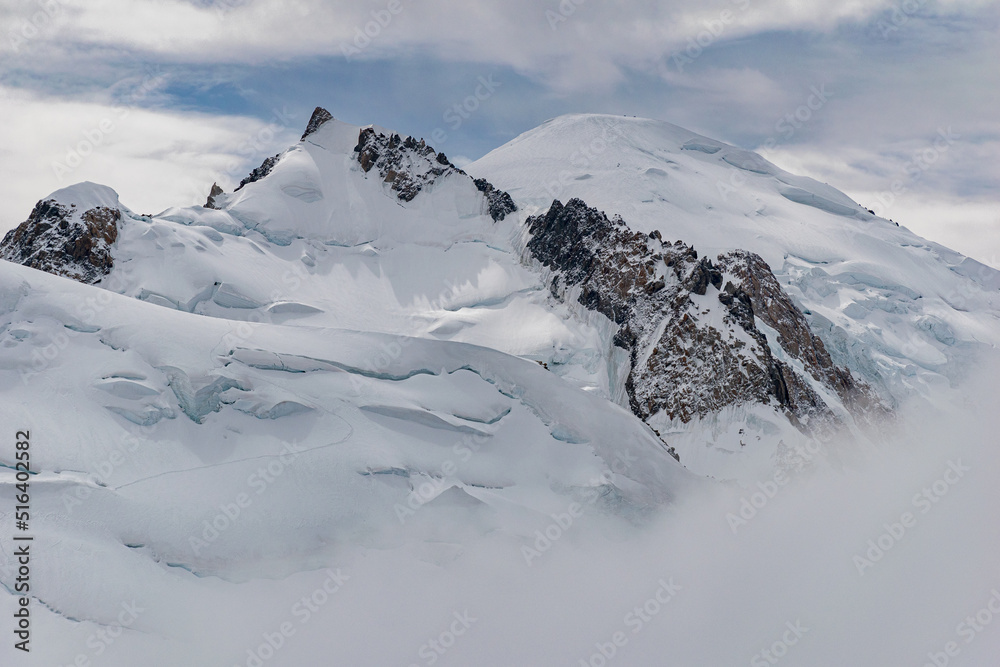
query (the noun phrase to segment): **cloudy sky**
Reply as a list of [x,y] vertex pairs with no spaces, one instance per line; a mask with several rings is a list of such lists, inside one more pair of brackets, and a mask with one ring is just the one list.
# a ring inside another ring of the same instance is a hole
[[322,105],[340,119],[359,125],[373,123],[430,139],[459,164],[474,159],[551,117],[570,112],[606,112],[658,118],[760,152],[782,167],[835,185],[866,206],[927,236],[1000,268],[1000,65],[1000,2],[969,0],[713,0],[705,2],[666,0],[164,0],[0,0],[0,222],[3,231],[25,219],[35,201],[59,188],[85,179],[111,185],[136,212],[155,213],[170,205],[202,204],[214,180],[230,189],[255,165],[297,140],[314,106]]

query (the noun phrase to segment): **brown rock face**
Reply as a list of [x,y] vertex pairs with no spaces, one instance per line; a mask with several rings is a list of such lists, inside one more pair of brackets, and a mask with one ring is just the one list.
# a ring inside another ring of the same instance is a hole
[[315,132],[324,124],[333,118],[329,111],[321,107],[316,107],[312,114],[305,130],[300,140],[303,141],[309,136]]
[[44,271],[90,284],[98,282],[113,269],[112,248],[118,237],[121,214],[117,209],[98,207],[81,212],[52,200],[38,202],[28,219],[6,234],[0,245],[0,258]]
[[217,183],[213,183],[210,193],[203,208],[214,209],[220,208],[216,204],[215,198],[225,192]]
[[863,417],[886,411],[872,389],[833,364],[822,342],[812,334],[803,315],[785,293],[767,265],[759,256],[739,250],[720,257],[715,264],[682,242],[664,243],[658,231],[647,236],[633,231],[619,218],[611,219],[576,198],[564,206],[556,200],[546,214],[529,218],[528,253],[553,271],[550,289],[558,297],[575,288],[582,306],[602,313],[619,326],[614,342],[630,354],[630,369],[625,386],[632,411],[644,420],[660,412],[684,422],[733,406],[753,403],[773,406],[785,413],[790,421],[805,432],[828,427],[840,421],[814,388],[814,383],[774,356],[766,335],[756,326],[759,321],[778,332],[777,343],[790,358],[801,360],[811,379],[837,392],[848,409]]
[[745,251],[735,251],[718,257],[720,269],[734,276],[739,282],[738,287],[749,296],[755,316],[777,332],[779,345],[792,357],[802,362],[804,367],[814,379],[833,389],[852,413],[869,421],[874,418],[886,415],[888,411],[872,388],[865,383],[856,381],[847,369],[835,366],[822,340],[813,334],[804,315],[783,290],[764,260],[756,254]]

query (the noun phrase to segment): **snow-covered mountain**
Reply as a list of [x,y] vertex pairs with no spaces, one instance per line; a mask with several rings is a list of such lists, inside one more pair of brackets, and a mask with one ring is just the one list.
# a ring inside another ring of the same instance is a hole
[[[85,641],[94,624],[112,624],[125,597],[162,603],[149,627],[170,627],[175,637],[128,637],[127,646],[164,649],[149,665],[172,665],[193,655],[180,638],[218,610],[277,591],[267,578],[321,584],[332,562],[402,549],[422,563],[445,568],[473,544],[522,556],[530,567],[584,512],[595,514],[605,535],[641,524],[718,478],[751,484],[761,477],[802,468],[801,445],[850,433],[857,442],[878,443],[896,431],[903,404],[959,399],[978,356],[1000,340],[1000,273],[871,214],[829,185],[789,174],[753,154],[658,121],[593,115],[555,118],[461,170],[423,141],[374,126],[356,128],[317,108],[300,142],[262,163],[231,194],[213,186],[204,205],[137,216],[107,187],[86,182],[50,194],[0,246],[0,371],[6,421],[33,433],[33,530],[46,552],[35,561],[40,627]],[[253,664],[244,653],[199,646],[199,664]],[[14,461],[4,450],[3,501],[14,498]],[[254,646],[259,633],[237,625],[226,629],[233,644]],[[75,659],[54,643],[39,650],[56,665]],[[0,583],[13,592],[13,571],[0,565]],[[192,603],[206,610],[183,616]]]
[[[170,209],[152,218],[135,217],[108,188],[80,185],[50,195],[0,249],[8,259],[86,280],[150,303],[213,317],[370,331],[476,344],[540,362],[559,376],[624,406],[651,425],[688,468],[712,476],[750,478],[772,467],[784,449],[820,433],[847,428],[861,438],[891,419],[894,407],[916,395],[931,396],[958,381],[979,349],[994,344],[1000,273],[878,218],[829,186],[786,173],[758,156],[658,121],[608,116],[568,116],[548,122],[470,165],[471,178],[422,141],[375,127],[350,127],[317,108],[300,143],[265,161],[229,195],[215,187],[205,207]],[[117,217],[106,231],[81,219]]]
[[[755,154],[693,133],[663,121],[599,115],[575,115],[556,118],[502,146],[467,168],[510,193],[526,215],[548,212],[554,198],[564,202],[574,198],[622,219],[630,232],[678,240],[721,268],[727,281],[750,296],[756,324],[767,339],[772,357],[793,367],[832,412],[850,424],[917,396],[933,401],[957,385],[976,362],[979,353],[996,345],[1000,310],[1000,272],[875,216],[831,186],[787,173]],[[758,441],[790,437],[782,422],[758,407],[760,401],[745,401],[720,410],[696,411],[691,421],[683,411],[659,410],[647,418],[681,454],[684,463],[712,475],[727,469]],[[638,352],[644,364],[664,333],[661,327]],[[534,258],[530,230],[521,243]],[[727,291],[721,281],[712,293],[718,296]],[[562,298],[567,302],[582,301],[574,294]],[[718,297],[706,300],[718,311]],[[658,322],[643,323],[648,331]]]

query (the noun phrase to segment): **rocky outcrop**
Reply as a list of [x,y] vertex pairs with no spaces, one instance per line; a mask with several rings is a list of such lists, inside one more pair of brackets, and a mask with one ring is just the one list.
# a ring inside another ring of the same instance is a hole
[[390,185],[401,201],[410,202],[425,188],[439,179],[454,174],[464,174],[464,172],[451,163],[443,153],[437,153],[421,139],[418,141],[412,137],[401,138],[398,134],[386,135],[378,132],[373,128],[369,127],[361,130],[358,143],[354,150],[359,163],[364,171],[368,173],[375,169],[385,183]]
[[835,365],[823,341],[812,333],[805,315],[783,290],[767,264],[759,255],[742,250],[738,250],[718,256],[718,267],[734,280],[738,289],[748,296],[756,318],[775,331],[778,343],[789,356],[801,362],[806,372],[817,381],[834,390],[853,415],[869,419],[887,415],[888,409],[870,386],[855,379],[848,370]]
[[308,137],[315,132],[325,123],[333,119],[332,114],[322,107],[316,107],[312,114],[305,130],[300,140],[303,141]]
[[246,185],[250,183],[256,182],[266,177],[271,172],[275,165],[279,162],[281,155],[280,154],[266,158],[261,165],[253,170],[246,178],[242,179],[239,185],[235,188],[234,192],[238,191]]
[[486,199],[488,212],[494,221],[501,221],[509,214],[515,212],[517,208],[513,200],[509,194],[496,188],[490,183],[484,179],[474,179],[474,183],[479,191],[483,193]]
[[89,284],[97,283],[113,269],[112,247],[117,239],[122,216],[119,210],[101,206],[79,211],[75,204],[65,205],[53,199],[38,202],[27,220],[7,233],[0,244],[0,258],[54,274],[67,277]]
[[[386,135],[369,126],[361,130],[355,151],[358,162],[365,173],[375,171],[396,195],[399,200],[408,202],[440,179],[455,175],[472,180],[465,172],[450,162],[445,154],[437,152],[422,139],[418,140],[412,137],[402,138],[399,134]],[[473,184],[484,196],[487,211],[494,221],[501,220],[518,209],[509,194],[496,188],[484,179],[474,179]]]
[[216,183],[213,183],[211,190],[206,202],[203,207],[210,209],[216,209],[220,208],[216,202],[216,198],[220,195],[224,194],[224,190]]
[[[603,314],[619,326],[613,343],[627,351],[630,362],[625,388],[632,411],[644,420],[660,413],[684,423],[731,406],[753,403],[773,406],[804,432],[838,423],[838,418],[820,395],[819,385],[837,392],[848,408],[866,415],[882,409],[875,393],[846,370],[833,365],[820,340],[810,332],[804,316],[786,295],[761,257],[740,251],[722,256],[714,263],[683,242],[664,243],[659,232],[646,235],[632,231],[619,217],[612,219],[576,198],[564,205],[556,200],[545,214],[529,218],[528,254],[551,270],[550,290],[560,299],[573,292],[582,306]],[[785,356],[803,362],[808,378],[777,357],[757,321],[775,330]]]

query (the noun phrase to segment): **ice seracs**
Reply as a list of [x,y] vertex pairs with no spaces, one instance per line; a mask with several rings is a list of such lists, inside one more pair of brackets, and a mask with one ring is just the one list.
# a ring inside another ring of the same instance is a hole
[[317,107],[301,141],[260,164],[229,194],[214,186],[205,207],[172,208],[152,217],[136,216],[120,205],[112,190],[87,184],[56,193],[3,246],[11,259],[174,310],[230,320],[357,330],[472,344],[537,361],[567,382],[625,407],[656,430],[687,466],[705,474],[735,478],[779,463],[778,447],[829,428],[863,429],[881,422],[901,402],[957,381],[980,347],[993,344],[1000,274],[876,217],[828,185],[787,173],[756,154],[655,120],[583,115],[556,118],[461,170],[424,141],[376,126],[350,126]]

